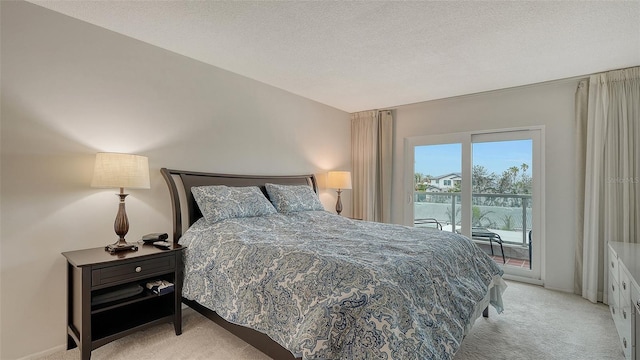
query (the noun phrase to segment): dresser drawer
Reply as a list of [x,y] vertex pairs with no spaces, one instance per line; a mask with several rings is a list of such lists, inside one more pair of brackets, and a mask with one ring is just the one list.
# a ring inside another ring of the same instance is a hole
[[635,341],[635,337],[632,336],[632,321],[631,323],[632,316],[631,311],[634,309],[621,307],[619,310],[619,322],[616,328],[620,337],[623,342],[626,342],[628,348],[634,345]]
[[625,305],[629,306],[631,303],[631,283],[630,278],[626,271],[622,268],[619,268],[620,272],[619,276],[620,276],[619,284],[620,290],[620,301],[619,303],[621,306]]
[[640,314],[640,288],[634,283],[632,283],[631,288],[631,302],[636,308],[636,314]]
[[614,278],[612,273],[609,273],[608,278],[609,282],[608,287],[608,300],[610,312],[615,325],[617,331],[620,336],[620,340],[622,343],[622,338],[621,333],[624,329],[623,330],[623,325],[622,310],[620,304],[620,289],[618,284]]
[[608,304],[613,305],[617,308],[621,305],[620,292],[620,287],[618,283],[614,278],[612,273],[609,273],[608,294]]
[[109,267],[99,268],[92,270],[92,287],[122,282],[127,282],[143,278],[157,274],[171,272],[175,270],[175,255],[161,257],[145,260],[141,260],[118,265]]
[[619,282],[619,265],[617,257],[615,252],[610,249],[609,252],[609,259],[608,269],[609,273],[613,276],[616,282]]
[[625,360],[634,360],[632,354],[636,353],[635,352],[635,347],[632,346],[627,334],[619,333],[619,342],[623,351]]

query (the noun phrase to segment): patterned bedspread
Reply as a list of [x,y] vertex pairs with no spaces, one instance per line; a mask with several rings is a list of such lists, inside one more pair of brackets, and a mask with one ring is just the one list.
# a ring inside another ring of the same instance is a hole
[[502,271],[491,258],[465,237],[442,231],[352,220],[322,211],[309,211],[285,215],[280,214],[258,217],[229,219],[212,224],[200,219],[185,234],[179,242],[186,246],[183,296],[210,308],[228,321],[255,329],[268,335],[295,355],[304,359],[451,359],[476,317],[479,303],[491,291],[491,304],[502,312],[501,295],[505,285],[501,278]]

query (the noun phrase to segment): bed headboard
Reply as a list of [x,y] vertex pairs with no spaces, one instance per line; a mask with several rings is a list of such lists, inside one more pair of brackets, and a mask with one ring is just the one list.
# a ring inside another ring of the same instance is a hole
[[[308,185],[312,187],[317,194],[318,190],[315,175],[271,176],[219,174],[189,171],[175,170],[162,168],[161,172],[167,184],[169,189],[172,207],[173,221],[173,242],[177,243],[182,235],[184,230],[183,213],[187,215],[187,227],[191,225],[201,217],[203,217],[191,192],[191,188],[195,186],[219,185],[236,186],[258,186],[267,197],[268,197],[265,187],[265,183],[271,183],[287,185]],[[182,187],[177,186],[177,179],[182,185]]]

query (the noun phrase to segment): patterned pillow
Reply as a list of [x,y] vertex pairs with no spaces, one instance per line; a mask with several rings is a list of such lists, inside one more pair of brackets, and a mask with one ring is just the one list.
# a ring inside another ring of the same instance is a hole
[[302,211],[325,210],[317,195],[310,186],[304,185],[280,185],[268,183],[265,186],[270,199],[277,211],[281,213],[288,213]]
[[208,222],[217,222],[225,219],[234,218],[262,216],[276,213],[275,209],[259,188],[255,186],[247,187],[230,187],[222,185],[208,186],[192,187],[191,191],[203,215]]

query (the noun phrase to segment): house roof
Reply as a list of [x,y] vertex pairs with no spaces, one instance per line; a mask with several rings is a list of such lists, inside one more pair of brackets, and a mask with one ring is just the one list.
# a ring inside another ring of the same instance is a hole
[[461,178],[461,173],[459,172],[451,172],[453,173],[449,173],[438,176],[434,176],[430,178],[433,179],[438,179],[438,180],[443,178],[452,176],[456,176]]
[[640,1],[634,1],[380,1],[112,1],[53,1],[31,0],[35,4],[288,91],[348,112],[388,107],[524,85],[640,65]]

